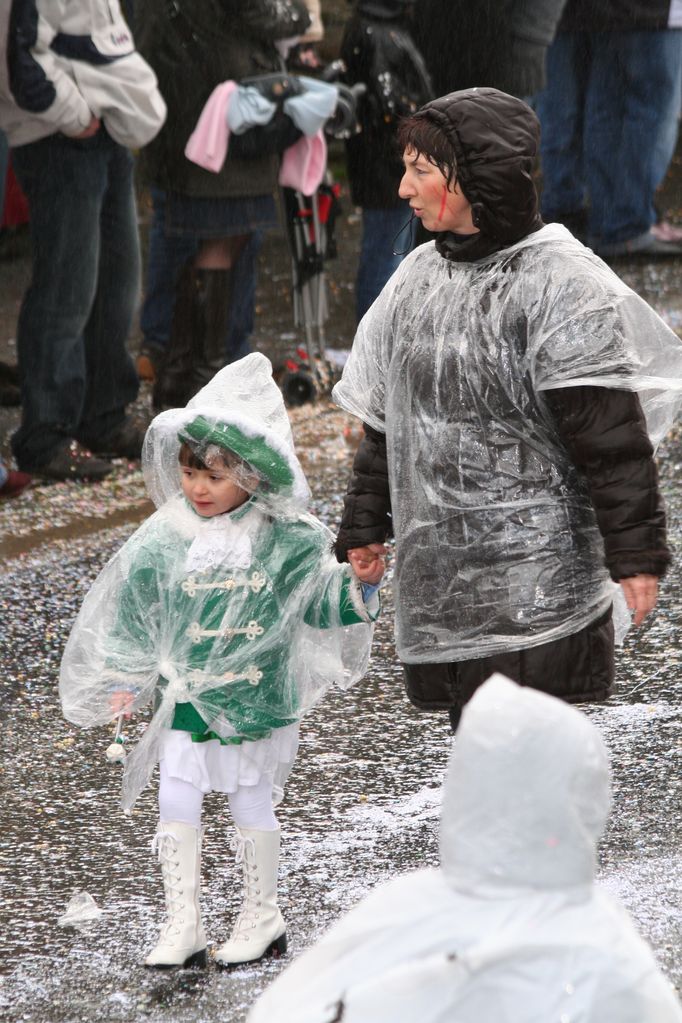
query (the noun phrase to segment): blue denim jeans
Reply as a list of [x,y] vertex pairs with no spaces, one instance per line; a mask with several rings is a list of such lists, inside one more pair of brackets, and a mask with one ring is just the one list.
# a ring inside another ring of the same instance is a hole
[[124,420],[126,405],[138,396],[138,379],[126,345],[139,293],[139,252],[131,154],[101,130],[91,139],[73,140],[58,134],[13,150],[13,167],[29,202],[33,262],[31,280],[21,306],[16,334],[23,400],[22,422],[11,441],[19,467],[28,470],[41,467],[71,437],[88,442],[103,438]]
[[356,313],[358,322],[377,297],[390,277],[414,244],[413,224],[407,227],[410,220],[409,205],[405,202],[399,206],[391,209],[376,208],[363,208],[362,213],[363,230],[360,256],[356,281]]
[[542,124],[541,152],[543,181],[542,214],[548,222],[581,211],[589,201],[589,243],[597,246],[634,240],[647,233],[656,219],[653,196],[667,171],[676,143],[682,75],[682,30],[585,33],[560,33],[549,48],[547,60],[547,87],[537,97],[536,108]]
[[[153,188],[151,192],[153,207],[146,272],[145,295],[140,317],[140,324],[145,343],[165,350],[170,337],[177,280],[185,264],[195,258],[201,240],[200,236],[175,235],[166,231],[165,212],[165,191]],[[235,361],[251,351],[249,340],[254,328],[255,297],[257,277],[257,258],[262,244],[263,232],[253,231],[235,263],[233,286],[225,348],[227,362]]]

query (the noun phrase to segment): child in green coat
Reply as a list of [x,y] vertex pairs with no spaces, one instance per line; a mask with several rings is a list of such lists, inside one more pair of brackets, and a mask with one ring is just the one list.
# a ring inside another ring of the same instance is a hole
[[231,934],[214,957],[227,967],[286,950],[285,926],[276,899],[280,833],[274,810],[297,751],[299,720],[333,682],[346,688],[365,671],[378,603],[376,590],[384,570],[384,547],[354,557],[350,566],[337,565],[331,553],[331,536],[323,525],[305,511],[308,487],[295,454],[286,412],[266,357],[255,353],[223,369],[185,408],[163,412],[150,424],[142,461],[148,487],[158,508],[105,567],[85,600],[65,649],[59,687],[66,718],[89,727],[152,704],[156,710],[141,742],[126,761],[122,804],[129,809],[158,761],[160,824],[154,841],[163,870],[167,915],[158,943],[144,962],[149,966],[164,967],[206,963],[206,943],[199,905],[202,796],[211,791],[226,792],[237,835],[234,846],[243,870],[244,904]]

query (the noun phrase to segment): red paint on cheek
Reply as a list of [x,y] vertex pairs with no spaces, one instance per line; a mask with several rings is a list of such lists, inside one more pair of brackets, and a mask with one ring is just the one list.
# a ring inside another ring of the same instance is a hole
[[442,195],[440,208],[437,219],[440,221],[442,220],[444,215],[447,198],[447,190],[446,186],[442,186]]

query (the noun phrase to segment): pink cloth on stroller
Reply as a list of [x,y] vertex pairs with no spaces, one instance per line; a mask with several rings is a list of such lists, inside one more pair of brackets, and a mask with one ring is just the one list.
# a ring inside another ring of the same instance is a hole
[[[220,173],[228,153],[230,132],[227,120],[227,111],[231,100],[239,85],[231,79],[216,86],[203,108],[194,130],[185,147],[185,156],[194,163],[214,173]],[[282,186],[292,188],[306,195],[312,195],[323,180],[326,167],[327,147],[322,129],[310,137],[304,136],[284,152],[278,181]]]

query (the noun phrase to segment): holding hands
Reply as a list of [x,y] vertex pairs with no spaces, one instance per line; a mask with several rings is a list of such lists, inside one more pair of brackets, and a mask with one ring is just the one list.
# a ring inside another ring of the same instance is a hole
[[384,545],[377,542],[366,546],[347,550],[348,559],[355,574],[361,582],[373,585],[379,584],[385,571],[386,557],[389,549]]

